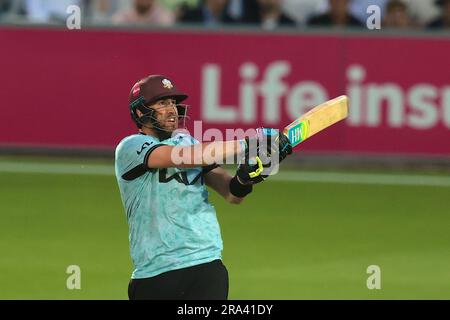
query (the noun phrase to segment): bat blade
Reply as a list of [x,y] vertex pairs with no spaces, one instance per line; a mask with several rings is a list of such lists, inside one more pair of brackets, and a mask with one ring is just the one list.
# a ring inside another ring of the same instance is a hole
[[344,119],[348,116],[348,97],[344,95],[325,102],[315,107],[300,117],[284,128],[283,132],[289,139],[293,147],[309,138],[315,134],[336,123]]

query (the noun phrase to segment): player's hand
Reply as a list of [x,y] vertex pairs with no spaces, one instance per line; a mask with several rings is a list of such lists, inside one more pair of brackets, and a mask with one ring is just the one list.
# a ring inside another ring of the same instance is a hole
[[283,161],[288,155],[292,154],[292,146],[290,141],[288,137],[282,133],[279,136],[279,141],[278,145],[279,149],[279,162]]
[[246,141],[247,147],[245,157],[245,163],[249,159],[257,156],[262,159],[264,164],[271,162],[271,157],[278,155],[278,163],[281,163],[288,155],[292,154],[292,146],[289,140],[283,133],[276,129],[270,128],[261,128],[256,128],[256,136],[252,138],[246,137]]
[[239,165],[236,174],[240,183],[244,185],[255,184],[264,181],[267,176],[262,174],[264,169],[263,164],[260,158],[258,157],[252,159],[247,163],[243,163]]

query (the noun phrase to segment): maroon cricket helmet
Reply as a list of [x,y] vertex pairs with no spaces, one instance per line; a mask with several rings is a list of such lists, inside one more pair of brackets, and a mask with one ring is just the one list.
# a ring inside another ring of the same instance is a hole
[[142,120],[146,118],[139,118],[136,110],[139,108],[148,118],[152,118],[152,112],[148,107],[159,100],[170,98],[176,100],[178,112],[179,116],[186,117],[186,106],[178,104],[188,98],[188,95],[178,90],[172,81],[168,77],[161,75],[151,75],[134,83],[129,96],[129,106],[132,119],[137,125],[139,128],[143,125]]
[[132,110],[136,108],[139,104],[144,103],[145,106],[148,106],[162,99],[171,98],[175,99],[177,103],[179,103],[186,99],[188,95],[180,91],[178,91],[172,80],[165,76],[161,75],[151,75],[147,77],[138,81],[132,88],[129,97],[129,103]]

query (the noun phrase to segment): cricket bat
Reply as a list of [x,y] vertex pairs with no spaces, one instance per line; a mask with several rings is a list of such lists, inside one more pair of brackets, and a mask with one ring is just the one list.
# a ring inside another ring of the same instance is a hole
[[315,134],[340,121],[344,119],[348,116],[348,100],[347,96],[343,95],[325,102],[315,107],[288,125],[283,129],[283,133],[288,137],[293,147],[308,139]]

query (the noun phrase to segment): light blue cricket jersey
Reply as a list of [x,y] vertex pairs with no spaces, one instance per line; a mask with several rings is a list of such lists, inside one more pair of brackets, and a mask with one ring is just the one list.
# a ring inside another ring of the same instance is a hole
[[160,142],[156,137],[140,134],[136,134],[124,138],[116,148],[115,159],[115,171],[123,204],[125,208],[129,230],[130,253],[135,268],[132,275],[133,279],[152,277],[167,271],[183,268],[220,259],[223,246],[215,209],[208,201],[208,192],[204,183],[202,172],[202,167],[187,169],[169,168],[165,169],[148,169],[146,165],[148,157],[153,150],[159,145],[190,145],[198,142],[189,135],[181,134]]

